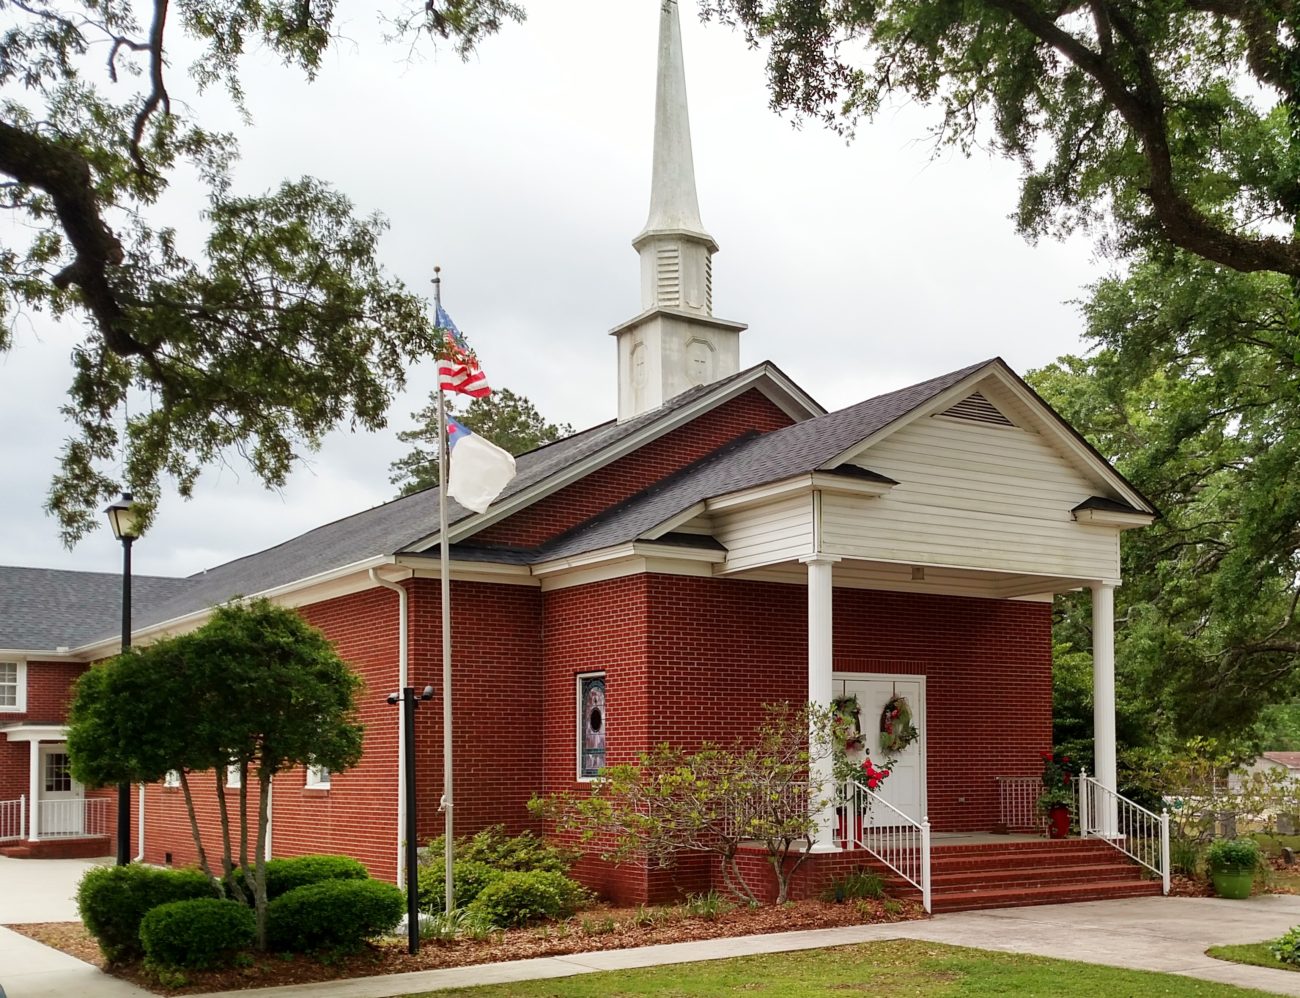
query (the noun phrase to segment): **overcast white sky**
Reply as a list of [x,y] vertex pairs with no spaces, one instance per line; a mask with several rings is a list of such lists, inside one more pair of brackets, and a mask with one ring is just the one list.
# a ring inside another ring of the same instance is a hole
[[[474,345],[492,382],[528,395],[548,418],[581,428],[613,417],[616,403],[615,353],[608,329],[639,312],[638,263],[629,242],[644,224],[648,204],[658,0],[531,0],[528,21],[490,39],[467,64],[443,50],[408,65],[405,47],[384,45],[372,5],[341,3],[341,31],[350,41],[333,52],[313,85],[252,55],[246,80],[253,125],[242,132],[241,184],[254,191],[306,173],[325,178],[352,197],[360,210],[382,212],[392,223],[381,252],[391,272],[424,291],[435,262],[443,267],[445,305]],[[1021,373],[1080,347],[1081,319],[1072,301],[1099,272],[1087,242],[1027,244],[1012,229],[1018,171],[1006,162],[943,152],[936,161],[925,133],[934,113],[918,107],[896,107],[862,128],[852,146],[813,123],[798,129],[769,110],[762,57],[724,26],[699,24],[691,0],[681,10],[702,220],[722,247],[714,262],[715,315],[751,324],[742,337],[742,366],[770,358],[830,409],[999,354]],[[392,498],[388,464],[405,450],[395,439],[434,384],[428,363],[411,372],[409,390],[391,409],[389,431],[368,435],[334,433],[280,493],[267,492],[237,461],[203,475],[193,502],[167,496],[155,529],[134,547],[137,572],[184,575],[282,541],[301,531]],[[8,481],[0,497],[0,564],[118,570],[121,550],[105,528],[68,553],[42,506],[66,427],[58,411],[70,377],[67,357],[80,327],[20,322],[13,351],[0,357],[0,446]],[[180,227],[199,210],[179,196],[171,206]],[[203,100],[231,128],[238,122],[222,100]],[[188,81],[175,72],[172,98],[187,97]]]

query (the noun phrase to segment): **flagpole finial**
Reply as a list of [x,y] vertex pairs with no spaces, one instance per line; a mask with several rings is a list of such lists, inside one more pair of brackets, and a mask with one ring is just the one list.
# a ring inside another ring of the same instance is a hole
[[438,264],[433,267],[434,275],[431,282],[434,286],[435,304],[441,305],[441,278],[440,276],[441,268]]

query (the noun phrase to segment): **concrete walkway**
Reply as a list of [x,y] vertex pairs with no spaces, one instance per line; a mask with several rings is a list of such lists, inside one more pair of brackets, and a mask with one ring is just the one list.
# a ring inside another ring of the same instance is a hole
[[[816,948],[895,938],[910,938],[1009,952],[1034,954],[1127,968],[1161,971],[1300,997],[1300,973],[1226,963],[1203,956],[1206,947],[1220,943],[1247,943],[1275,937],[1300,922],[1300,897],[1271,896],[1242,901],[1157,897],[943,915],[924,921],[751,936],[588,953],[486,965],[220,994],[213,998],[385,998],[445,988],[563,977],[594,972]],[[8,998],[50,998],[73,995],[83,998],[141,998],[149,993],[103,974],[93,967],[6,930],[0,928],[0,982]],[[18,907],[3,878],[9,868],[0,866],[0,921],[19,921],[7,914]]]
[[[1300,997],[1300,973],[1227,963],[1204,956],[1206,947],[1221,943],[1246,943],[1276,937],[1300,921],[1300,897],[1269,896],[1243,901],[1155,897],[943,915],[924,921],[751,936],[580,954],[338,982],[266,989],[256,993],[267,998],[387,998],[437,989],[570,976],[594,972],[816,948],[887,939],[910,938],[1002,951],[1043,955],[1119,967],[1167,972]],[[211,998],[252,998],[247,991],[222,993]]]

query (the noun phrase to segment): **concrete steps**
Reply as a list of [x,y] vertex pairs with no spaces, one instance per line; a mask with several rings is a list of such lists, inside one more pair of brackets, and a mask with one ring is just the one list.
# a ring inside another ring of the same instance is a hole
[[[933,845],[931,853],[931,892],[933,913],[1146,896],[1161,894],[1161,884],[1147,876],[1147,871],[1105,843],[1093,840],[1030,840],[969,845]],[[920,894],[913,886],[893,876],[886,876],[887,887],[895,896],[916,897]]]

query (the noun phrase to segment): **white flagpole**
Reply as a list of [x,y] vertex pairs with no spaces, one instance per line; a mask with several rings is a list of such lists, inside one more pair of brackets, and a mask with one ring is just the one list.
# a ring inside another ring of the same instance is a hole
[[[453,872],[454,860],[452,701],[452,662],[447,491],[449,453],[445,394],[439,377],[437,395],[439,439],[439,521],[440,551],[443,718],[443,754],[444,788],[442,802],[444,817],[445,912],[450,915],[455,905]],[[440,267],[434,267],[435,305],[441,305]]]

